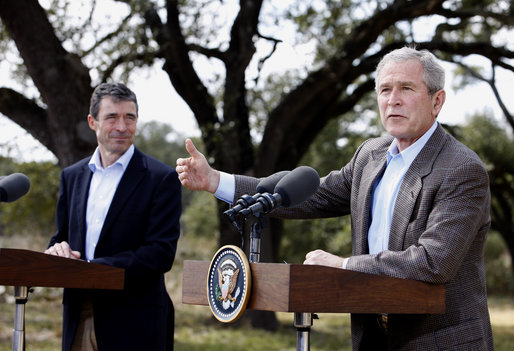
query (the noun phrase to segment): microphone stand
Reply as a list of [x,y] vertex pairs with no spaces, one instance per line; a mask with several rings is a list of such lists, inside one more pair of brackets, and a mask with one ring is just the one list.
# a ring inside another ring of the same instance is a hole
[[[294,312],[294,326],[297,331],[297,351],[310,351],[310,333],[313,323],[313,319],[317,318],[316,314],[304,312]],[[261,235],[263,227],[260,214],[252,216],[257,220],[251,225],[249,251],[249,263],[260,263],[260,253]],[[240,227],[235,226],[239,231]],[[233,224],[238,222],[233,221]]]
[[31,290],[29,287],[23,286],[14,286],[15,308],[15,316],[13,334],[13,338],[12,351],[25,351],[25,305],[28,299],[28,295]]
[[313,324],[313,319],[318,318],[315,314],[303,312],[294,312],[294,325],[297,331],[297,351],[310,351],[310,334],[311,328]]
[[256,263],[260,262],[260,250],[261,238],[262,228],[263,228],[260,216],[256,216],[256,221],[252,224],[250,233],[249,256],[249,263]]

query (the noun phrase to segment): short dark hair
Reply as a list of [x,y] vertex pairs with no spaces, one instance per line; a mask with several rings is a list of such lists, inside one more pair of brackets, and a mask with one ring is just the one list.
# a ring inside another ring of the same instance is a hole
[[111,97],[115,101],[134,101],[136,108],[136,115],[138,112],[138,106],[137,99],[135,93],[122,83],[102,83],[95,88],[91,97],[89,111],[90,115],[94,117],[94,119],[98,120],[98,115],[100,103],[103,97],[107,96]]

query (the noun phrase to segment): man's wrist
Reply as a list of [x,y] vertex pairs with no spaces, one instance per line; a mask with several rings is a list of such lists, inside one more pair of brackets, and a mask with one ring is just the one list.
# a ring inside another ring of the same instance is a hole
[[213,194],[215,194],[218,189],[220,185],[220,172],[217,170],[213,169],[213,174],[210,182],[208,191],[212,193]]

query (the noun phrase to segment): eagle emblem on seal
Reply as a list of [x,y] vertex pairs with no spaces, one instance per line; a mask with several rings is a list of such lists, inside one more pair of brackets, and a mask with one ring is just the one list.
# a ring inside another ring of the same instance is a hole
[[207,277],[207,297],[212,314],[220,321],[224,323],[230,323],[240,318],[245,310],[250,297],[251,289],[251,273],[249,263],[242,249],[236,246],[230,245],[226,245],[218,250],[211,261]]
[[236,289],[238,276],[240,271],[235,262],[230,259],[226,259],[218,268],[218,275],[217,298],[222,304],[225,309],[232,307],[240,292],[240,288]]

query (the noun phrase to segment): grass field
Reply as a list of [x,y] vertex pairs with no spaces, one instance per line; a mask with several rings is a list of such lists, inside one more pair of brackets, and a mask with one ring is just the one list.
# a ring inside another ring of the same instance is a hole
[[[208,307],[181,304],[182,261],[186,259],[209,260],[215,251],[215,243],[201,239],[189,240],[181,239],[179,252],[173,270],[167,274],[167,285],[176,309],[175,351],[238,351],[242,350],[263,351],[296,351],[296,331],[293,325],[293,315],[289,313],[277,313],[281,325],[275,333],[251,328],[248,320],[244,318],[234,324],[224,325],[213,318]],[[26,325],[25,329],[27,350],[48,351],[61,350],[61,300],[62,288],[37,288],[29,296],[29,300],[26,305]],[[350,341],[350,326],[348,314],[319,314],[319,320],[315,320],[312,328],[310,346],[313,351],[351,350]],[[495,342],[495,350],[500,351],[514,351],[514,299],[510,297],[489,297],[489,304]],[[12,350],[12,332],[14,324],[14,312],[13,287],[0,287],[0,351]],[[0,247],[11,247],[41,250],[45,244],[44,239],[16,240],[0,238]]]

